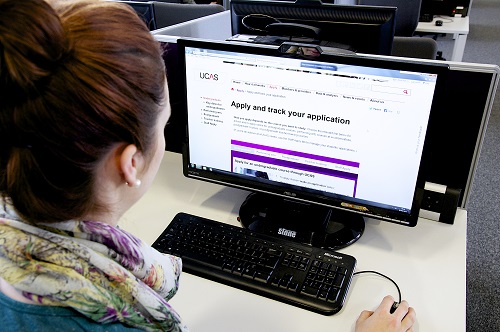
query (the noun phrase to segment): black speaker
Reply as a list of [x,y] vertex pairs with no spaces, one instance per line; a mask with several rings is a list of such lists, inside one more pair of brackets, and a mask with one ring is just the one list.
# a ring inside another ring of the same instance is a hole
[[428,182],[426,182],[421,206],[419,215],[420,217],[445,223],[449,224],[453,224],[458,206],[459,199],[461,191],[460,189],[452,188],[446,186]]

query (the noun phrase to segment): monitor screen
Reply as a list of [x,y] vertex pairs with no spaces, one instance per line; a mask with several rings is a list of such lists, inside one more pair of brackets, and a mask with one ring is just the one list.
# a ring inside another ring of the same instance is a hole
[[232,34],[240,38],[250,36],[258,36],[254,42],[266,43],[277,45],[284,41],[306,42],[326,46],[345,49],[361,53],[385,55],[390,55],[395,31],[395,7],[328,4],[320,1],[299,1],[295,2],[277,1],[234,0],[230,2]]
[[[447,65],[414,63],[376,58],[324,54],[314,57],[297,55],[296,46],[292,45],[284,52],[270,47],[190,40],[178,40],[180,66],[185,84],[185,106],[187,110],[187,139],[183,154],[184,174],[189,177],[247,189],[254,192],[239,212],[243,226],[262,228],[267,232],[296,237],[299,241],[308,242],[322,232],[315,228],[340,218],[349,234],[353,225],[363,228],[363,215],[409,226],[416,224],[424,180],[421,161],[429,118],[441,77],[447,70]],[[311,226],[317,219],[319,226]],[[343,247],[331,244],[327,247]]]

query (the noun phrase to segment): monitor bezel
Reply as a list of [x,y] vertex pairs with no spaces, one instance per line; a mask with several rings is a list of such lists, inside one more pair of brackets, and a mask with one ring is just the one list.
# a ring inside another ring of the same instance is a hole
[[[315,204],[360,214],[364,216],[412,227],[417,224],[418,217],[425,184],[425,176],[426,170],[424,160],[429,143],[426,138],[424,142],[411,210],[409,214],[381,208],[367,204],[363,205],[370,208],[369,212],[364,212],[358,208],[347,208],[341,204],[346,202],[341,199],[337,200],[319,195],[313,194],[307,191],[296,191],[289,187],[259,182],[252,178],[248,180],[231,174],[215,173],[201,169],[191,169],[189,155],[189,134],[187,100],[185,75],[181,74],[181,83],[184,87],[183,106],[186,128],[182,151],[183,161],[183,173],[185,177],[256,192],[267,193],[293,200]],[[354,54],[344,54],[322,53],[318,60],[322,61],[364,66],[378,66],[382,68],[433,73],[438,74],[435,97],[432,103],[429,122],[433,120],[434,108],[439,108],[443,101],[439,99],[446,80],[446,75],[449,69],[449,65],[445,63],[407,61],[403,58],[396,58],[376,56],[358,56]],[[206,48],[222,51],[239,52],[260,55],[283,57],[290,57],[279,52],[279,47],[221,41],[214,41],[186,38],[181,38],[177,40],[179,55],[179,67],[184,74],[185,70],[185,47]]]

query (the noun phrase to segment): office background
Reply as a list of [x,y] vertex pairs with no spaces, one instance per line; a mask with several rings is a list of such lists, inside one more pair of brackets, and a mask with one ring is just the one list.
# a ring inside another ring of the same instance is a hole
[[[498,284],[500,273],[500,211],[499,206],[500,200],[500,92],[497,90],[496,95],[479,160],[467,208],[468,214],[467,273],[467,331],[500,331],[500,288]],[[500,64],[500,0],[474,0],[470,13],[470,28],[463,59],[464,62]],[[451,36],[438,37],[438,50],[442,51],[445,59],[451,59],[452,45]],[[455,96],[460,99],[468,96]],[[466,116],[466,114],[457,114],[457,116]]]

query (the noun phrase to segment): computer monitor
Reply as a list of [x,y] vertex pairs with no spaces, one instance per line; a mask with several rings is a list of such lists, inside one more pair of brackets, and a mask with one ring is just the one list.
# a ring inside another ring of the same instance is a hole
[[384,55],[390,55],[395,31],[395,7],[328,4],[320,1],[311,1],[297,0],[296,2],[278,1],[232,0],[230,4],[232,34],[237,35],[246,35],[269,36],[265,42],[279,44],[283,41],[290,41],[314,43],[320,45],[348,49],[355,52]]
[[246,189],[252,192],[240,208],[239,216],[244,227],[271,235],[291,237],[300,242],[337,249],[353,243],[363,233],[365,216],[408,226],[416,226],[424,181],[424,170],[420,165],[431,110],[439,104],[435,97],[448,70],[448,65],[437,63],[419,63],[376,57],[360,57],[320,53],[314,57],[296,54],[312,54],[311,50],[296,52],[300,45],[285,45],[280,48],[247,44],[178,39],[180,69],[185,88],[184,100],[187,111],[187,131],[183,159],[184,175],[190,178]]
[[112,1],[125,3],[132,7],[145,23],[148,27],[150,31],[157,30],[156,20],[154,12],[154,6],[153,2],[149,1],[143,1],[137,0],[139,1],[117,0],[110,0]]
[[[422,0],[420,14],[423,15],[432,15],[430,16],[439,15],[453,16],[456,14],[460,16],[467,16],[468,10],[470,6],[470,0]],[[460,10],[456,11],[458,7]]]

